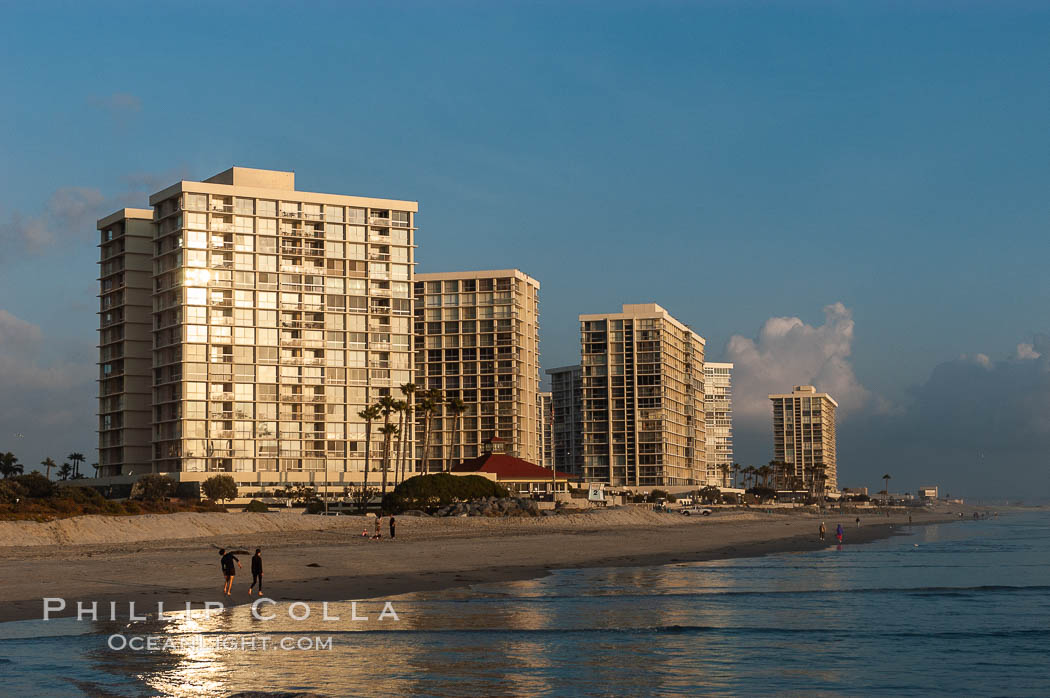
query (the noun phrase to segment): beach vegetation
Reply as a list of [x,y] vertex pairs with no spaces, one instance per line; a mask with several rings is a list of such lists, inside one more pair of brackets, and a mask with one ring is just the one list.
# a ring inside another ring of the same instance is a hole
[[176,483],[172,478],[157,474],[151,474],[139,478],[132,487],[130,499],[155,501],[167,499],[173,496],[176,488]]
[[368,503],[378,495],[379,490],[373,487],[359,486],[352,487],[348,486],[344,488],[344,494],[359,510],[364,511],[367,507]]
[[720,488],[713,486],[705,486],[698,491],[698,498],[701,503],[712,504],[722,502],[722,494]]
[[160,500],[122,501],[106,499],[99,490],[89,487],[56,485],[40,473],[35,472],[0,481],[0,520],[31,520],[44,521],[82,515],[103,515],[120,516],[144,513],[173,513],[181,511],[206,511],[222,509],[212,504],[183,504]]
[[772,501],[776,499],[776,490],[768,486],[756,485],[747,490],[747,493],[753,495],[757,501],[762,502]]
[[294,504],[304,504],[317,499],[317,494],[315,488],[299,483],[301,484],[292,484],[283,488],[279,488],[274,491],[274,497],[283,499]]
[[269,507],[265,503],[255,499],[252,499],[245,507],[244,511],[252,513],[265,513],[269,511]]
[[475,475],[459,476],[446,473],[435,473],[415,476],[397,485],[394,490],[383,497],[381,506],[385,512],[397,513],[412,509],[430,512],[443,507],[460,502],[468,502],[492,497],[497,499],[509,497],[510,493],[506,488],[486,478]]
[[238,492],[236,483],[232,477],[228,475],[215,475],[205,480],[201,485],[201,492],[209,499],[216,502],[228,501],[236,498]]

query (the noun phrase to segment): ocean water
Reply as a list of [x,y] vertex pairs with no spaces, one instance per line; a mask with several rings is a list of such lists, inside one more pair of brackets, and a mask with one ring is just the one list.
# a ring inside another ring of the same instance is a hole
[[[823,551],[655,567],[564,570],[538,580],[477,586],[387,598],[399,618],[379,620],[383,602],[361,602],[352,621],[349,604],[332,604],[328,612],[341,620],[323,621],[321,604],[311,604],[308,620],[292,621],[287,611],[302,615],[305,607],[264,606],[276,619],[259,621],[243,606],[212,616],[130,624],[123,622],[30,621],[0,625],[0,695],[212,696],[247,691],[307,691],[329,696],[414,694],[446,696],[703,694],[724,695],[1050,695],[1050,513],[1032,512],[985,520],[916,527],[890,539],[864,545],[831,546]],[[152,636],[181,646],[152,651],[112,650],[108,645],[114,637]],[[303,645],[306,649],[262,649],[263,638]]]

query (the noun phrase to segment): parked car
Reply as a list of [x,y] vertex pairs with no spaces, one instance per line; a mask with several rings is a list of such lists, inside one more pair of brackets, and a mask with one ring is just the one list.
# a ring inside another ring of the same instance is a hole
[[694,515],[703,516],[709,516],[713,513],[711,509],[692,506],[690,507],[683,507],[680,511],[681,515],[690,516]]

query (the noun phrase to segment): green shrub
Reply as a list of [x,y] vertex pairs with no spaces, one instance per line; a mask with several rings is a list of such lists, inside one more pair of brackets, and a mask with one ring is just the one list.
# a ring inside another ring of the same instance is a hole
[[127,514],[139,514],[143,513],[142,508],[139,503],[131,500],[128,500],[123,503],[123,512]]
[[268,505],[258,500],[253,499],[245,507],[244,511],[256,513],[264,513],[269,511]]
[[238,492],[236,484],[233,478],[228,475],[216,475],[205,480],[201,486],[201,490],[208,499],[218,502],[235,499]]
[[24,490],[27,497],[34,498],[46,498],[53,495],[56,488],[54,483],[38,472],[32,472],[27,474],[13,477],[8,480],[14,482],[21,486]]
[[747,493],[755,496],[760,501],[771,501],[776,499],[776,491],[772,488],[760,486],[755,486],[747,490]]
[[151,474],[139,478],[132,487],[131,498],[136,500],[153,501],[163,500],[173,496],[176,488],[176,482],[171,478],[163,475]]
[[325,508],[323,502],[315,500],[307,503],[306,508],[306,514],[319,514],[323,512]]
[[16,500],[26,497],[27,495],[25,488],[16,481],[10,479],[0,480],[0,502],[9,506],[13,506]]
[[469,501],[491,497],[501,498],[510,496],[507,489],[483,477],[474,475],[458,476],[447,473],[414,476],[403,482],[383,498],[382,507],[385,511],[396,513],[411,509],[432,510],[458,502]]
[[70,500],[81,506],[100,506],[105,499],[98,491],[91,487],[59,486],[57,489],[56,496]]

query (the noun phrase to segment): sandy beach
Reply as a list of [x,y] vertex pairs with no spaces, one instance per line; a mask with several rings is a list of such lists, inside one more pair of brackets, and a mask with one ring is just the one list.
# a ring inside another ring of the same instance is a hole
[[[186,602],[224,601],[216,546],[245,550],[264,549],[266,595],[276,600],[331,601],[372,598],[485,582],[535,578],[557,568],[650,565],[811,550],[834,544],[834,529],[841,522],[849,546],[888,536],[908,525],[908,512],[885,517],[863,512],[859,529],[852,514],[827,515],[828,541],[820,542],[816,533],[822,517],[812,513],[723,510],[710,517],[692,517],[628,508],[543,518],[398,518],[397,540],[386,539],[374,541],[361,535],[374,529],[374,517],[315,517],[289,513],[269,514],[221,513],[154,515],[135,517],[82,517],[46,523],[0,521],[0,551],[5,559],[0,587],[0,622],[42,618],[42,597],[66,598],[70,616],[78,601],[117,601],[124,615],[129,601],[149,610],[162,600],[167,608],[185,607]],[[913,525],[958,520],[960,511],[969,516],[973,507],[946,507],[937,511],[911,511]],[[233,596],[225,605],[250,602],[246,589],[251,581],[249,556],[242,556]]]

